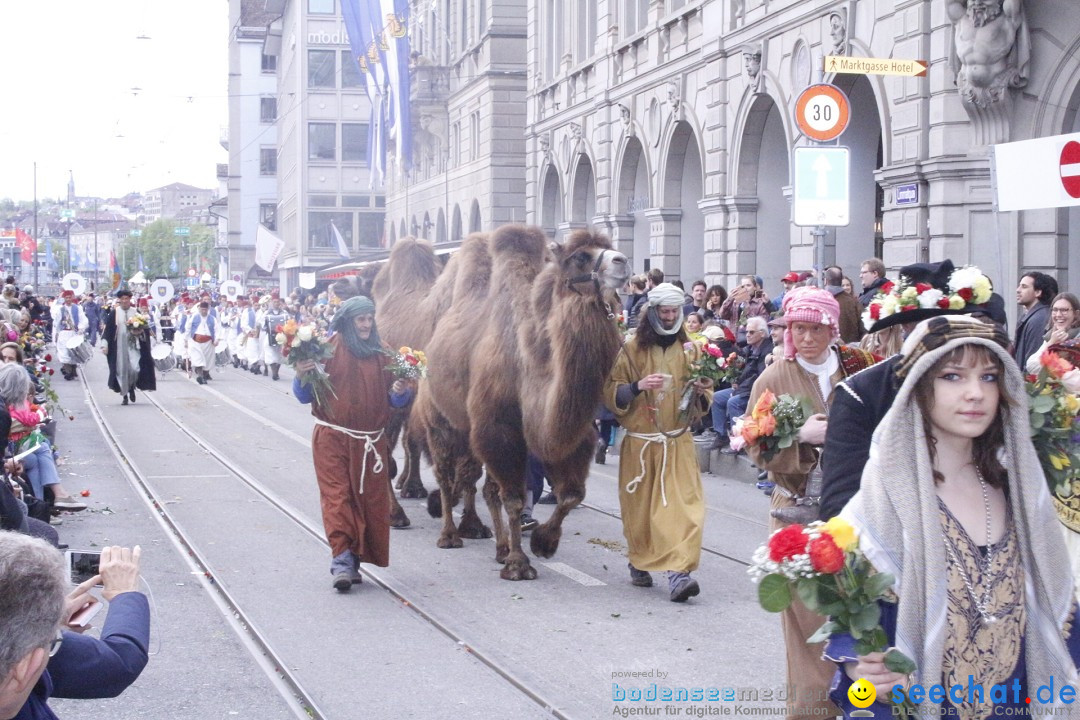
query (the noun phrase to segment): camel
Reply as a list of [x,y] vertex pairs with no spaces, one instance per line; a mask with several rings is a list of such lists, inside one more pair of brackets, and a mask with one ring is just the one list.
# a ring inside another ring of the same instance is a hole
[[[436,320],[443,307],[450,304],[457,266],[452,257],[444,271],[430,244],[424,240],[406,237],[395,243],[388,260],[371,283],[371,291],[376,304],[376,321],[382,339],[393,348],[408,346],[420,349],[426,348],[433,334]],[[405,452],[404,466],[396,484],[403,498],[422,498],[428,495],[420,477],[420,458],[427,445],[426,430],[416,409],[423,404],[420,396],[411,405],[393,412],[387,428],[388,443],[392,453],[400,436]],[[479,539],[491,537],[491,531],[481,521],[475,510],[475,478],[453,497],[458,498],[464,495],[466,499],[462,521],[452,534],[457,540],[447,540],[445,547],[461,547],[461,537]],[[406,527],[411,523],[391,489],[391,526]],[[467,477],[478,464],[471,457],[460,463]],[[433,502],[443,499],[434,494],[429,500],[429,510]]]
[[602,386],[621,345],[614,317],[616,309],[603,300],[602,288],[620,288],[630,274],[626,257],[612,249],[609,238],[583,230],[575,231],[563,245],[551,244],[539,228],[508,225],[489,235],[470,235],[459,249],[450,306],[439,319],[428,347],[429,375],[421,394],[429,394],[427,437],[439,482],[444,525],[440,547],[455,547],[448,516],[455,489],[448,475],[452,466],[465,477],[476,473],[476,466],[470,467],[463,446],[488,469],[489,479],[483,488],[496,536],[496,560],[504,564],[500,576],[509,580],[535,579],[536,572],[521,548],[520,516],[525,494],[524,471],[528,451],[545,463],[558,503],[552,517],[533,531],[530,548],[535,555],[548,558],[558,549],[563,518],[582,501],[596,438],[591,421],[601,398]]

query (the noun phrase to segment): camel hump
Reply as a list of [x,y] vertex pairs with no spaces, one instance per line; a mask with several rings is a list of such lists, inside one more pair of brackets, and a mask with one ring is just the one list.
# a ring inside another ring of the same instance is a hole
[[525,262],[535,267],[540,267],[545,261],[549,254],[548,239],[542,230],[536,226],[516,225],[504,225],[495,230],[490,239],[490,246],[493,257],[500,259],[514,258]]
[[388,260],[380,271],[373,284],[373,290],[377,300],[382,299],[386,293],[396,290],[408,291],[418,289],[426,289],[438,278],[441,268],[432,246],[427,240],[406,236],[397,241],[392,248]]

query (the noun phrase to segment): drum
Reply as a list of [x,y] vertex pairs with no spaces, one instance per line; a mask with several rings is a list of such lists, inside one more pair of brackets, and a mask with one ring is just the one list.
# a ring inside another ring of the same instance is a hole
[[219,367],[227,365],[231,363],[231,354],[228,346],[229,344],[227,339],[223,338],[218,340],[215,346],[215,364]]
[[166,343],[162,343],[154,346],[151,351],[151,354],[156,370],[163,373],[175,368],[176,364],[176,360],[171,345]]
[[70,355],[72,363],[80,365],[84,364],[90,360],[93,356],[93,348],[85,337],[81,334],[77,334],[66,341],[67,349]]

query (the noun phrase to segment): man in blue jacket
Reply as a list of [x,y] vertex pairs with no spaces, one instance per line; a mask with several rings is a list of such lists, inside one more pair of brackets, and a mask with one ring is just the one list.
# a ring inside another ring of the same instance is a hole
[[[135,681],[148,661],[149,609],[146,597],[137,591],[140,548],[105,547],[101,553],[100,574],[90,579],[68,594],[69,580],[64,556],[45,542],[14,532],[0,532],[0,720],[53,720],[58,718],[47,705],[50,696],[79,699],[116,697]],[[111,605],[99,639],[63,630],[76,614],[98,601],[87,593],[97,583],[103,584],[103,596]]]

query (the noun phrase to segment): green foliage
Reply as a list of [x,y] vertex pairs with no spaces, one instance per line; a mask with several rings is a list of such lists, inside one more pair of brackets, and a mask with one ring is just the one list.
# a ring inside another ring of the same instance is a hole
[[771,574],[762,578],[758,586],[759,602],[762,608],[769,612],[779,613],[787,609],[793,601],[788,581],[782,574]]
[[[141,235],[137,237],[130,236],[123,241],[121,248],[117,250],[122,274],[126,280],[139,271],[139,255],[142,254],[145,267],[144,273],[150,281],[158,277],[176,278],[186,275],[188,267],[195,267],[198,273],[207,270],[214,274],[217,267],[216,254],[213,250],[216,238],[214,228],[199,224],[183,225],[172,219],[161,219],[141,228]],[[178,227],[190,227],[190,236],[177,236],[174,231]],[[178,272],[172,272],[170,266],[174,256],[177,261]]]

